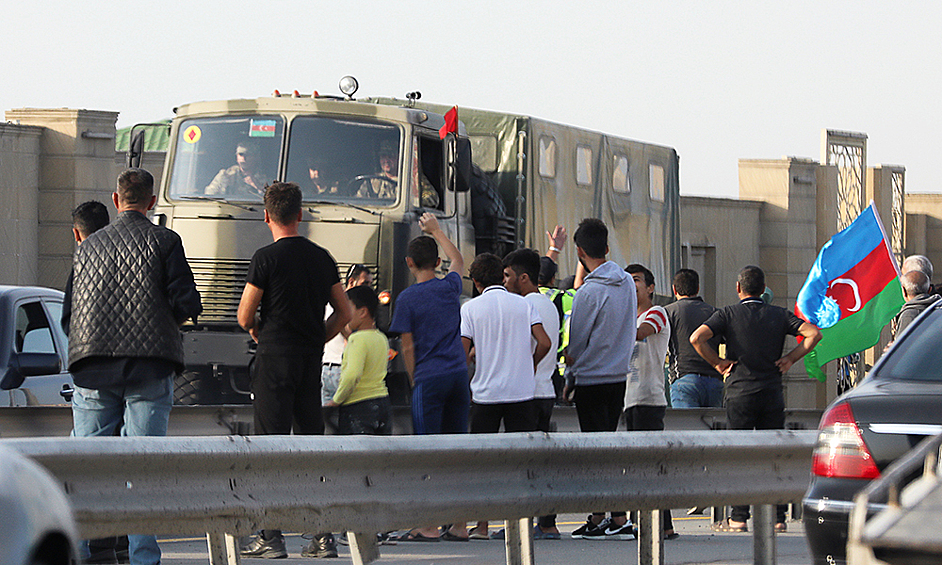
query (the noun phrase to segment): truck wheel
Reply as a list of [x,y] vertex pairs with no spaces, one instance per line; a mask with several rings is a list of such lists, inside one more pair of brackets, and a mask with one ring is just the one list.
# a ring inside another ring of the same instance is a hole
[[181,405],[194,405],[199,404],[200,394],[202,386],[202,379],[200,373],[193,371],[184,371],[183,373],[176,376],[174,380],[174,404]]

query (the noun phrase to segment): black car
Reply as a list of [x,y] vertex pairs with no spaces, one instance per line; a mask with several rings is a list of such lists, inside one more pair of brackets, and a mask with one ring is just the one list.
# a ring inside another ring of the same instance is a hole
[[70,399],[73,386],[72,376],[67,370],[68,345],[66,336],[60,325],[63,299],[63,293],[57,290],[39,287],[0,286],[0,388],[4,391],[0,397],[0,406],[26,406],[66,404]]
[[[819,435],[813,458],[811,483],[803,501],[803,521],[814,564],[845,563],[848,525],[854,496],[887,467],[926,437],[942,432],[942,299],[928,308],[897,340],[857,387],[836,399],[823,414],[819,427]],[[878,500],[869,510],[872,515],[881,509]]]

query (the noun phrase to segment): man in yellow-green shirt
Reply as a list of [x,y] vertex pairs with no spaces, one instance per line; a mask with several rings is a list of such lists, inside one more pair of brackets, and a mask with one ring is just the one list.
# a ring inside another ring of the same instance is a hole
[[348,325],[351,333],[344,351],[338,388],[332,400],[324,406],[338,406],[338,433],[345,435],[357,434],[380,435],[391,435],[391,412],[385,380],[389,352],[387,337],[375,327],[375,315],[378,304],[378,299],[374,290],[368,286],[359,286],[347,289],[347,296],[352,304],[353,316]]

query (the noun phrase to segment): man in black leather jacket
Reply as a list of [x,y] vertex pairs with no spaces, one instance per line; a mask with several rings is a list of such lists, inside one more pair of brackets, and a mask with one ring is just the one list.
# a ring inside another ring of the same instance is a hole
[[[69,368],[75,383],[73,403],[74,436],[111,436],[120,424],[122,436],[166,436],[173,391],[173,376],[184,367],[183,349],[179,326],[188,319],[196,319],[202,309],[192,273],[185,257],[181,239],[175,232],[150,222],[145,214],[156,202],[151,174],[142,169],[128,169],[119,175],[113,199],[118,215],[110,225],[90,235],[76,250],[73,265],[73,286],[65,301],[71,312],[69,323]],[[160,551],[154,536],[131,535],[128,539],[131,565],[157,565],[160,561]]]

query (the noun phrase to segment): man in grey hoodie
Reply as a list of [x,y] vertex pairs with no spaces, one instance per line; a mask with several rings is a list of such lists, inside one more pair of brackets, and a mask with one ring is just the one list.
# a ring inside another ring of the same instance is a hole
[[[573,237],[579,260],[588,273],[574,297],[570,322],[570,339],[567,351],[567,364],[565,397],[570,398],[570,392],[576,406],[581,432],[616,431],[623,408],[626,384],[636,333],[637,295],[633,279],[614,262],[606,260],[608,250],[607,237],[608,231],[603,221],[588,217],[581,222]],[[592,513],[584,525],[573,532],[571,536],[586,539],[633,539],[632,529],[625,512],[613,512],[610,520],[603,520],[605,513]]]

